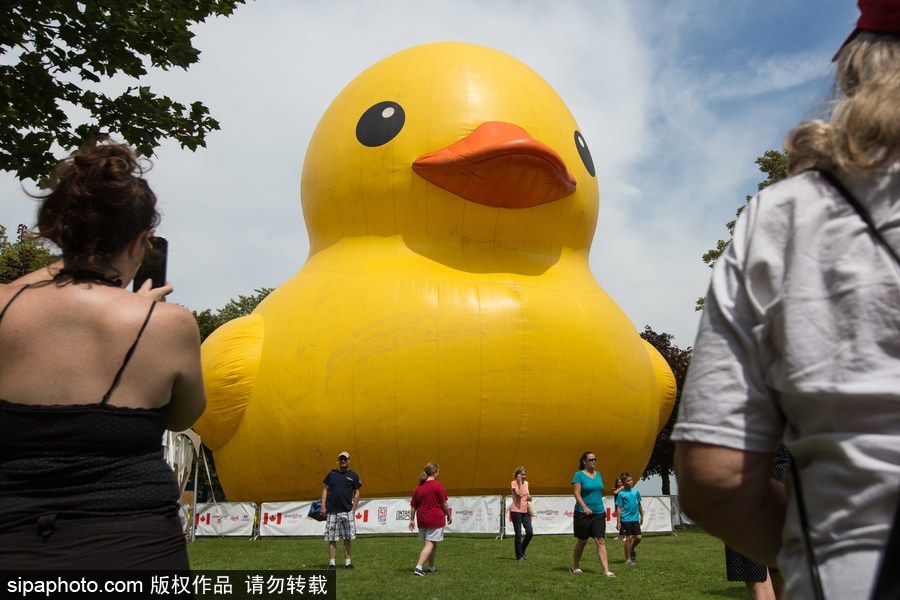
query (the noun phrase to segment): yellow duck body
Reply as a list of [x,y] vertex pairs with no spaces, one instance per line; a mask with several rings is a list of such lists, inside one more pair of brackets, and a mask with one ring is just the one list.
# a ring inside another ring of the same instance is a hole
[[265,299],[252,314],[221,327],[202,346],[209,407],[195,427],[214,454],[218,474],[229,499],[256,502],[315,498],[339,451],[349,450],[367,497],[410,494],[426,461],[438,462],[447,493],[460,495],[504,492],[516,466],[527,465],[533,491],[566,494],[581,452],[596,451],[604,480],[611,484],[621,470],[641,473],[675,400],[674,377],[662,357],[641,339],[624,313],[593,279],[587,259],[597,219],[598,189],[587,145],[565,104],[545,81],[525,65],[500,52],[469,44],[435,43],[404,50],[376,64],[352,81],[331,104],[313,134],[304,164],[301,194],[311,253],[299,272]]

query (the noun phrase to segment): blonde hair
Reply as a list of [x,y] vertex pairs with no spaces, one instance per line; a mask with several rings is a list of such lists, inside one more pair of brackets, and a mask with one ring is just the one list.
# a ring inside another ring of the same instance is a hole
[[833,105],[829,121],[813,120],[800,123],[788,135],[784,143],[788,158],[787,173],[792,174],[809,168],[836,169],[853,172],[863,172],[880,168],[900,156],[900,109],[897,102],[900,97],[900,37],[863,31],[840,52],[835,79],[835,84],[843,94]]
[[439,470],[439,465],[432,462],[428,462],[425,466],[422,473],[419,478],[419,485],[423,484],[429,476],[433,476],[437,474]]

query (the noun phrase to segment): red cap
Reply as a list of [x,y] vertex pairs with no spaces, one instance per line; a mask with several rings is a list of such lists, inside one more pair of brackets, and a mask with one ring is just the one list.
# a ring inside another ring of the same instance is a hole
[[831,61],[836,61],[844,47],[854,39],[860,31],[870,31],[882,33],[900,33],[900,0],[858,0],[858,4],[861,14],[857,22],[856,28],[844,42]]

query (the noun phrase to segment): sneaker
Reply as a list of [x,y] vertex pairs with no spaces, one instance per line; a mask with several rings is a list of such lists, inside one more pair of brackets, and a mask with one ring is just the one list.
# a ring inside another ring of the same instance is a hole
[[355,568],[353,564],[352,563],[348,563],[345,565],[345,569],[353,569]]
[[335,570],[335,568],[336,568],[334,564],[329,564],[327,568],[329,570]]
[[516,561],[522,561],[526,560],[524,556],[521,556],[516,558]]
[[417,567],[414,570],[414,575],[423,577],[426,575],[425,571],[421,568]]
[[624,565],[635,565],[636,563],[636,562],[632,560],[625,561]]
[[526,555],[524,553],[521,558],[523,559],[521,560],[528,560]]
[[437,568],[435,567],[429,567],[428,572],[431,573],[435,573],[437,572]]
[[636,552],[632,550],[630,553],[630,557],[632,561],[635,561],[636,559]]
[[571,569],[570,567],[569,572],[575,574],[580,574],[584,572],[579,568],[573,569]]
[[616,576],[613,572],[609,571],[607,571],[604,575],[609,578],[615,578]]

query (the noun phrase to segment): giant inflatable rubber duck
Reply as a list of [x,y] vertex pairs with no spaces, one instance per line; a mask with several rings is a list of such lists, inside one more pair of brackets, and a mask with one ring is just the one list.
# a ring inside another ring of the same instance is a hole
[[592,277],[587,259],[598,215],[598,184],[588,144],[565,104],[542,78],[514,58],[492,49],[461,43],[436,43],[411,48],[380,61],[353,80],[329,106],[311,138],[302,174],[301,196],[311,252],[299,272],[269,295],[251,315],[227,323],[205,341],[202,352],[209,407],[195,428],[213,451],[218,475],[230,501],[306,500],[320,496],[323,478],[343,449],[349,451],[367,497],[407,496],[427,461],[439,462],[442,482],[452,496],[506,492],[516,466],[527,465],[533,491],[567,494],[581,452],[595,451],[604,480],[612,483],[619,471],[642,472],[675,400],[674,376],[661,356],[639,337],[632,323]]

